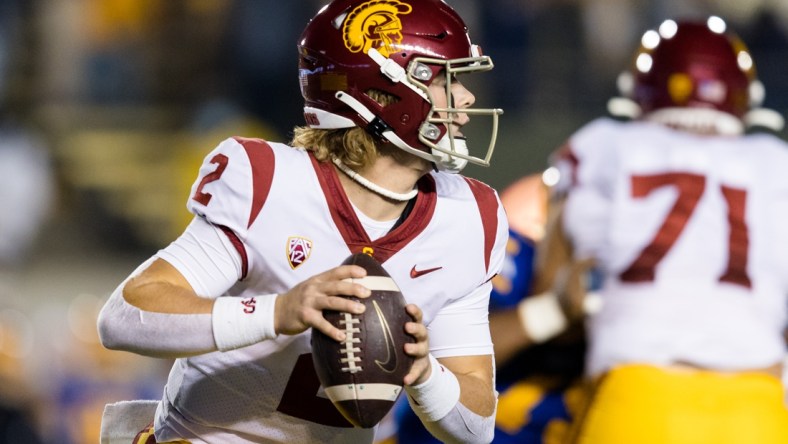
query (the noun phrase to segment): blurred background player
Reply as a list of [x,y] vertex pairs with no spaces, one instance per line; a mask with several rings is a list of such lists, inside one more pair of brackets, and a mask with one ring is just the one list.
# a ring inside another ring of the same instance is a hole
[[594,395],[578,425],[573,441],[584,444],[649,443],[788,443],[788,416],[779,375],[786,348],[782,332],[786,324],[788,250],[781,247],[788,242],[788,146],[772,134],[745,134],[746,127],[754,125],[780,130],[783,118],[760,107],[765,90],[757,79],[754,63],[744,43],[716,16],[704,21],[666,21],[644,34],[630,69],[618,81],[625,98],[611,102],[611,109],[634,119],[626,123],[604,118],[593,121],[571,136],[566,146],[557,153],[555,163],[561,173],[558,191],[566,193],[563,210],[552,231],[575,262],[593,260],[604,275],[601,310],[589,320],[587,374],[595,380]]
[[[500,109],[473,107],[477,99],[457,77],[492,70],[492,60],[470,41],[462,18],[443,1],[337,0],[325,5],[305,28],[299,41],[299,74],[306,126],[296,128],[290,145],[240,137],[227,138],[206,157],[187,204],[195,219],[179,238],[138,267],[109,298],[98,320],[103,345],[152,357],[176,357],[162,401],[114,404],[106,409],[105,436],[129,429],[130,412],[141,421],[137,442],[258,442],[372,442],[376,429],[353,428],[322,393],[312,363],[310,335],[313,328],[354,348],[351,338],[323,318],[323,309],[359,314],[363,307],[346,296],[366,297],[377,280],[364,280],[364,270],[357,266],[337,266],[351,253],[370,253],[384,265],[405,296],[412,321],[403,326],[416,342],[402,345],[415,360],[403,383],[411,406],[429,431],[443,441],[472,443],[492,440],[495,405],[493,349],[487,322],[491,280],[501,270],[507,234],[506,216],[494,189],[458,174],[469,163],[487,167],[494,147]],[[489,123],[488,142],[471,153],[463,132],[472,117]],[[364,392],[389,399],[390,391]]]
[[563,263],[547,256],[544,243],[547,221],[554,213],[550,170],[543,173],[525,176],[503,190],[501,198],[510,222],[510,237],[504,271],[494,281],[494,291],[491,298],[491,331],[495,345],[497,369],[496,385],[499,391],[499,407],[496,416],[496,443],[527,443],[532,444],[564,442],[573,418],[583,404],[584,391],[582,381],[585,347],[583,320],[582,296],[572,299],[562,293],[565,289],[554,287],[554,277]]

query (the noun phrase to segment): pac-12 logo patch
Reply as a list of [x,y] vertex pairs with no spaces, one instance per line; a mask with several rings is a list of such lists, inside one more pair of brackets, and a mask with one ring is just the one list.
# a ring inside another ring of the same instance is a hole
[[412,10],[411,6],[396,0],[372,0],[361,4],[352,10],[347,16],[342,29],[344,44],[351,52],[356,53],[361,51],[365,54],[373,47],[386,57],[401,50],[394,47],[401,42],[403,27],[399,16],[409,14]]
[[289,263],[292,269],[295,269],[306,261],[310,256],[313,244],[312,241],[298,236],[288,237],[287,254]]

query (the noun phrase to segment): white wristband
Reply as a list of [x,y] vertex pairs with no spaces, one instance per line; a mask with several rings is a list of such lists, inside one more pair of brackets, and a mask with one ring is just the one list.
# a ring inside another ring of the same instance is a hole
[[537,295],[529,296],[518,304],[518,309],[521,325],[530,339],[535,343],[542,343],[554,337],[565,330],[568,325],[568,321],[559,303],[556,295],[552,293],[544,293]]
[[423,421],[434,422],[443,418],[456,406],[460,398],[460,385],[455,375],[448,369],[443,366],[430,353],[429,358],[431,365],[431,373],[429,378],[421,384],[405,387],[410,405],[416,415]]
[[601,295],[597,292],[588,292],[585,296],[583,302],[583,310],[584,314],[589,315],[593,315],[598,314],[604,304],[604,302]]
[[274,317],[276,294],[270,294],[247,298],[233,297],[220,297],[215,300],[212,315],[213,336],[217,347],[220,351],[227,351],[254,344],[267,339],[276,338]]

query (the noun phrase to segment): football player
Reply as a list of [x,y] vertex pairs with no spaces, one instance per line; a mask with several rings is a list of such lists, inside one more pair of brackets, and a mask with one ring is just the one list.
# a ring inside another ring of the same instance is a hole
[[[372,442],[376,429],[352,428],[320,390],[310,354],[310,338],[313,328],[342,342],[346,335],[321,316],[325,309],[359,314],[362,305],[341,296],[367,297],[375,280],[365,281],[362,267],[338,265],[351,253],[366,252],[378,259],[403,291],[413,320],[403,327],[417,342],[401,345],[416,360],[403,382],[409,403],[429,431],[444,442],[489,442],[493,435],[496,395],[493,384],[493,352],[487,313],[492,278],[502,269],[508,226],[497,192],[486,185],[458,174],[466,164],[489,165],[501,110],[473,108],[476,98],[460,81],[461,75],[489,71],[494,65],[470,40],[462,18],[442,0],[335,0],[323,8],[307,25],[299,41],[299,75],[307,126],[297,127],[290,145],[235,136],[222,142],[205,158],[186,205],[195,217],[182,235],[137,268],[113,293],[98,318],[103,345],[149,356],[177,357],[161,400],[143,407],[132,402],[107,406],[103,429],[108,437],[128,429],[132,417],[151,423],[136,439],[161,442],[295,443]],[[491,138],[472,154],[463,132],[469,120],[489,120]]]
[[581,379],[585,346],[582,322],[584,315],[582,311],[583,291],[574,299],[559,294],[552,287],[553,277],[562,263],[546,255],[547,251],[543,242],[547,221],[553,212],[550,184],[551,175],[549,170],[543,173],[526,176],[518,180],[502,191],[501,199],[510,221],[510,238],[504,270],[494,281],[494,289],[491,299],[491,328],[498,366],[496,385],[499,391],[499,406],[496,418],[495,443],[523,443],[538,444],[552,442],[565,442],[572,419],[581,407],[584,393]]
[[585,444],[646,443],[788,443],[788,411],[783,401],[780,365],[785,354],[786,296],[788,292],[788,231],[788,145],[769,132],[745,133],[750,124],[779,130],[782,117],[759,107],[765,94],[748,49],[719,16],[701,21],[666,21],[644,34],[631,66],[618,80],[624,98],[611,102],[612,110],[632,118],[629,122],[600,118],[582,127],[554,157],[561,176],[557,189],[565,195],[562,212],[552,231],[574,261],[594,260],[603,274],[601,310],[589,319],[586,373],[594,382],[594,394],[576,428],[572,442]]

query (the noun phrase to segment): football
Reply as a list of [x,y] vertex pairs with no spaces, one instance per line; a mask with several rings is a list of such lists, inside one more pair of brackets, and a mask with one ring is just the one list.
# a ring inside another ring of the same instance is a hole
[[355,281],[371,289],[371,295],[367,298],[354,298],[366,306],[365,312],[359,315],[325,310],[324,317],[335,326],[345,331],[347,336],[345,341],[339,342],[317,330],[312,333],[312,356],[317,375],[328,397],[346,419],[356,427],[369,428],[379,423],[392,407],[402,391],[403,379],[412,366],[413,358],[405,353],[404,344],[416,340],[404,331],[404,324],[412,320],[405,310],[406,302],[397,285],[378,261],[368,254],[358,253],[350,256],[342,263],[362,266],[367,272],[367,276]]

